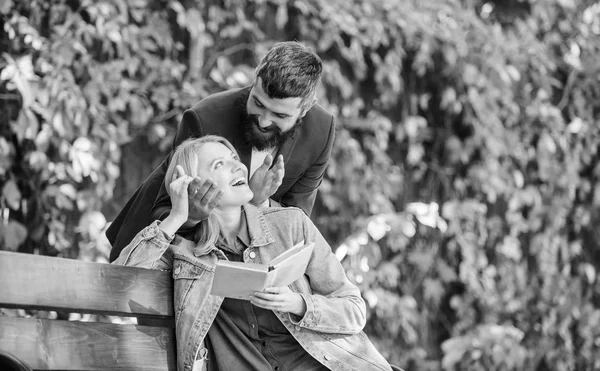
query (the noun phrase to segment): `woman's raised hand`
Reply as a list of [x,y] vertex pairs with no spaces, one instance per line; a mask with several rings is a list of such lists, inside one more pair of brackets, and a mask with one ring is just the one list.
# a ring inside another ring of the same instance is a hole
[[169,235],[174,236],[177,231],[187,220],[189,211],[188,204],[188,185],[192,182],[193,177],[186,175],[183,169],[180,165],[176,165],[176,171],[170,184],[169,185],[169,191],[172,207],[170,214],[160,223],[160,229]]
[[180,165],[176,165],[176,172],[173,176],[173,178],[169,186],[170,190],[170,197],[172,206],[171,215],[182,219],[184,223],[187,220],[189,211],[188,202],[188,187],[194,178],[185,174],[183,169]]

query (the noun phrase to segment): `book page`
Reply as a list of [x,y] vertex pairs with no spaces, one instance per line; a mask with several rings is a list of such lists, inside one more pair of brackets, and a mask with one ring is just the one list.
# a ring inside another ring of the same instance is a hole
[[[312,254],[314,247],[314,243],[308,243],[310,244],[298,246],[297,245],[291,249],[294,253],[290,254],[284,253],[272,261],[277,260],[276,265],[269,264],[270,270],[264,287],[283,286],[287,286],[304,275]],[[283,254],[285,254],[284,259],[279,259]]]
[[279,264],[288,258],[292,256],[304,248],[305,248],[305,244],[303,239],[301,241],[271,260],[269,263],[269,269],[271,270],[278,266],[278,264]]

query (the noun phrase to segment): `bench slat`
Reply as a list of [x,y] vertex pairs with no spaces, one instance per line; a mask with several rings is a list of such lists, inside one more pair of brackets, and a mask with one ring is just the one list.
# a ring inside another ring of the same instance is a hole
[[131,371],[154,370],[176,370],[174,332],[172,328],[117,324],[21,318],[0,316],[0,349],[10,352],[25,362],[34,369],[43,370],[110,370]]
[[64,310],[72,312],[97,313],[126,316],[148,316],[162,318],[173,317],[173,287],[170,272],[87,262],[76,260],[0,251],[0,307],[29,309]]

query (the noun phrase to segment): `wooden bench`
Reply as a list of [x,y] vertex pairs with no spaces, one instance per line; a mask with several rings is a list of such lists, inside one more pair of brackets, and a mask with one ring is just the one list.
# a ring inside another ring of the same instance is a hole
[[[91,322],[0,316],[0,352],[8,352],[26,363],[35,370],[92,370],[96,371],[109,370],[133,371],[176,370],[176,362],[173,303],[173,285],[170,272],[87,262],[76,260],[0,251],[0,308],[11,308],[137,317],[140,324],[126,324]],[[392,365],[394,371],[403,370]]]
[[0,316],[0,351],[11,353],[36,370],[176,370],[172,279],[169,272],[159,271],[66,259],[0,251],[0,308],[15,308],[74,313],[100,314],[139,318],[138,324],[124,324]]

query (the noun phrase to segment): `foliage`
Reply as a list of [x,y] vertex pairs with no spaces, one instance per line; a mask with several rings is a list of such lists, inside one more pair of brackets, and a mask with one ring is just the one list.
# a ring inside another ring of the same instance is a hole
[[119,177],[136,186],[144,179],[123,171],[126,156],[140,137],[156,154],[141,161],[150,164],[165,156],[182,111],[209,93],[249,84],[256,62],[274,41],[296,39],[313,46],[324,61],[325,73],[319,102],[337,115],[339,128],[334,152],[313,216],[369,305],[368,333],[389,360],[410,369],[518,370],[523,369],[582,370],[600,368],[600,289],[596,273],[600,262],[598,225],[600,192],[598,166],[600,94],[598,55],[600,44],[600,2],[563,0],[513,1],[373,1],[183,0],[12,2],[0,6],[4,26],[0,32],[4,60],[0,66],[1,123],[0,132],[1,239],[3,248],[104,261],[108,248],[102,235],[104,224],[115,216],[105,211],[110,203],[117,211],[130,194],[117,197]]

